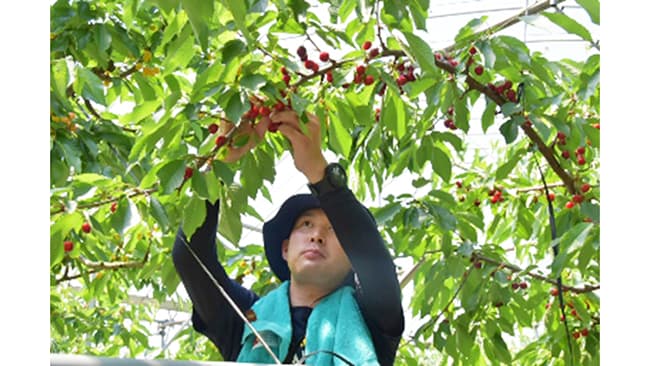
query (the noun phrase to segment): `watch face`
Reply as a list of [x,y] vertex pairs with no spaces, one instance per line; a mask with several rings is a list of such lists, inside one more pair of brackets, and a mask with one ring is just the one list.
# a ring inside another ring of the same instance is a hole
[[333,164],[331,167],[329,176],[330,178],[330,182],[337,187],[345,186],[346,182],[346,174],[344,170],[341,166],[337,164]]

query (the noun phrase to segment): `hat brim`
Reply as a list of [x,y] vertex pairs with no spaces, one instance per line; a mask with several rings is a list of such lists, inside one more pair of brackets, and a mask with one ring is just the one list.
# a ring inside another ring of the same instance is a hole
[[287,263],[282,255],[282,242],[290,236],[294,224],[301,214],[310,209],[321,208],[319,200],[311,194],[297,194],[289,198],[283,203],[275,216],[263,225],[263,236],[265,252],[270,268],[281,281],[285,281],[290,279],[290,271]]

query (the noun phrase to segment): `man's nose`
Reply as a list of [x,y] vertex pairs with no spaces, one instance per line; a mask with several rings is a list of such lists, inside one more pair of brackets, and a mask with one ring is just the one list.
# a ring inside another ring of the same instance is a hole
[[320,245],[324,245],[324,229],[320,228],[314,228],[310,234],[310,242],[316,243]]

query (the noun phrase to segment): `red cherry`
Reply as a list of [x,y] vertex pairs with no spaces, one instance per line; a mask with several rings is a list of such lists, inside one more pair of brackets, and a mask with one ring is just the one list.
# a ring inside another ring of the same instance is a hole
[[570,201],[568,202],[567,202],[565,207],[568,209],[569,209],[573,208],[575,204],[573,203],[575,202]]
[[285,66],[282,66],[281,69],[281,73],[284,75],[288,74],[288,71]]
[[435,53],[434,56],[437,61],[441,61],[442,59],[442,55],[439,53]]
[[512,283],[511,287],[513,288],[511,289],[515,289],[515,290],[519,288],[520,284],[518,283]]
[[472,55],[475,55],[477,51],[475,47],[473,46],[469,49],[469,53]]
[[599,129],[600,129],[600,124],[599,123],[595,123],[593,126],[594,128]]
[[303,46],[299,46],[299,47],[297,50],[297,54],[303,62],[307,57],[307,52],[305,47]]
[[507,98],[512,102],[514,103],[517,102],[517,99],[515,91],[511,89],[508,89],[506,93]]
[[374,77],[372,75],[368,75],[366,76],[364,81],[365,85],[370,85],[374,83]]
[[218,126],[216,123],[213,123],[208,126],[208,130],[210,134],[215,134],[218,130],[219,127]]
[[557,134],[557,138],[560,140],[562,140],[566,138],[566,135],[562,132],[558,132]]
[[402,75],[399,76],[397,80],[397,84],[400,86],[402,86],[408,82],[408,80],[406,76],[402,74]]
[[269,132],[277,132],[278,129],[281,123],[270,122],[268,129]]
[[65,241],[64,244],[64,252],[69,252],[73,250],[74,245],[72,241]]
[[555,194],[553,193],[549,193],[548,196],[549,201],[554,201],[555,198]]
[[521,282],[519,285],[520,288],[523,289],[527,289],[528,285],[526,282]]
[[224,136],[218,136],[215,140],[215,145],[219,148],[226,144],[227,140],[228,139]]
[[378,48],[374,48],[369,51],[369,59],[371,59],[377,57],[379,54],[379,50]]
[[358,65],[356,68],[356,70],[357,74],[361,75],[365,74],[366,69],[365,66],[361,65]]
[[85,221],[82,225],[82,231],[86,233],[90,233],[91,231],[91,227],[90,223],[86,222]]
[[490,202],[494,204],[500,201],[499,200],[501,197],[498,195],[493,195],[490,201],[492,201]]
[[329,53],[327,52],[321,52],[319,56],[319,57],[322,62],[326,62],[329,61]]
[[581,335],[579,331],[577,331],[573,333],[572,336],[576,339],[580,338],[580,334]]
[[370,41],[365,41],[362,46],[364,50],[367,50],[371,48],[372,44]]
[[462,182],[460,181],[456,181],[455,183],[458,188],[462,188]]
[[479,65],[477,66],[476,66],[474,70],[477,75],[482,75],[482,74],[484,71],[484,67],[480,65]]
[[474,202],[474,204],[476,207],[480,206],[480,200],[476,199]]
[[267,117],[270,115],[271,111],[271,109],[267,106],[261,106],[259,109],[259,114],[265,117]]
[[185,168],[184,179],[186,180],[192,177],[193,173],[193,169],[191,167],[187,167]]
[[283,75],[283,80],[288,87],[290,83],[290,75],[286,74]]
[[572,197],[572,201],[576,203],[582,203],[584,199],[584,196],[580,195],[581,194],[577,194]]
[[117,202],[113,202],[111,206],[110,207],[111,212],[113,212],[114,213],[117,209]]
[[583,155],[579,155],[577,159],[577,163],[580,165],[582,165],[586,164],[586,161]]
[[563,150],[562,153],[562,157],[565,159],[569,159],[570,157],[570,152],[567,150]]
[[327,71],[326,76],[327,81],[331,83],[333,82],[333,75],[331,71]]
[[449,62],[451,66],[455,68],[457,65],[458,67],[458,61],[454,59],[451,59]]
[[589,336],[588,335],[589,332],[587,328],[585,328],[580,331],[580,332],[583,337]]
[[510,80],[506,80],[503,85],[504,87],[504,89],[510,89],[512,86],[512,82]]
[[375,111],[375,121],[378,122],[380,120],[381,110],[380,108],[376,108]]
[[581,187],[581,191],[584,193],[588,192],[589,191],[591,187],[589,183],[584,183]]
[[582,146],[576,149],[576,155],[584,155],[585,153],[585,148],[586,147]]

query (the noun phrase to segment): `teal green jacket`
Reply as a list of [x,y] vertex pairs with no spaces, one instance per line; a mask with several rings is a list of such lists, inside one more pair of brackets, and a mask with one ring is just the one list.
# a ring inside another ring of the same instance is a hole
[[[348,365],[330,352],[338,354],[356,366],[369,365],[379,365],[371,337],[350,286],[343,286],[322,299],[313,310],[308,320],[306,333],[305,358],[305,365],[331,366]],[[279,360],[284,360],[287,355],[292,336],[292,332],[289,295],[289,282],[286,281],[256,302],[252,307],[256,320],[251,323],[264,339]],[[237,361],[241,362],[274,364],[274,360],[249,327],[245,325],[242,337],[242,347]]]

